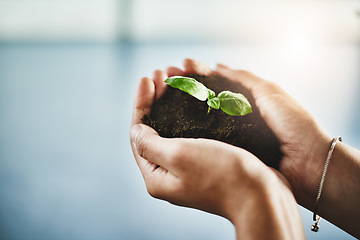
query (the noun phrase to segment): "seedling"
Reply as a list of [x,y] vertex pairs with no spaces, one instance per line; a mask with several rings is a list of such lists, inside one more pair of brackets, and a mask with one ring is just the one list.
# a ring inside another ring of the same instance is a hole
[[222,91],[216,96],[215,92],[205,86],[193,78],[186,77],[180,76],[174,76],[166,79],[165,82],[173,88],[177,88],[187,93],[201,101],[207,100],[208,110],[208,114],[212,108],[216,109],[220,109],[226,113],[230,115],[237,116],[243,116],[247,114],[253,112],[250,104],[245,96],[239,93],[234,93],[230,91]]

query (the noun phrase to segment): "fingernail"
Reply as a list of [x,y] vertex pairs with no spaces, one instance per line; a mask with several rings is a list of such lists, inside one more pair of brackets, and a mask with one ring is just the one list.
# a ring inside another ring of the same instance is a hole
[[130,131],[130,138],[132,142],[135,142],[138,135],[142,130],[144,128],[140,125],[142,124],[136,124],[134,125],[133,125]]

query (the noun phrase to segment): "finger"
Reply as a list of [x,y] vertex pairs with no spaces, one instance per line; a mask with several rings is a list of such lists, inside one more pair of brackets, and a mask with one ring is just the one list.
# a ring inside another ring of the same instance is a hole
[[227,65],[219,63],[218,63],[216,67],[219,68],[221,67],[222,68],[230,69]]
[[153,74],[153,81],[155,85],[155,99],[159,99],[165,92],[167,87],[167,84],[164,82],[165,80],[168,76],[165,72],[160,70],[155,70]]
[[185,73],[182,69],[175,67],[171,67],[173,66],[169,67],[166,70],[167,73],[169,77],[174,76],[184,76],[185,74]]
[[262,79],[255,75],[250,72],[242,70],[235,70],[228,67],[222,64],[218,64],[216,68],[216,73],[217,73],[227,78],[232,81],[242,84],[245,88],[249,89],[255,100],[267,95],[279,94],[283,95],[287,95],[283,89],[276,84],[272,82]]
[[140,123],[142,123],[142,119],[144,115],[149,114],[151,110],[151,107],[153,103],[155,95],[155,87],[154,82],[150,80],[151,79],[144,77],[146,78],[142,78],[139,84],[135,97],[133,110],[132,121],[132,125]]
[[170,200],[176,191],[178,187],[180,182],[179,178],[178,178],[166,169],[154,163],[150,162],[144,158],[140,156],[135,145],[133,141],[131,145],[134,155],[136,161],[145,182],[146,188],[149,194],[153,197],[166,200]]
[[162,167],[166,169],[175,175],[177,175],[177,171],[176,167],[172,164],[175,154],[179,152],[177,144],[170,139],[160,137],[156,131],[150,127],[146,125],[142,124],[137,124],[132,126],[130,133],[130,137],[132,145],[136,153],[139,157],[143,158],[151,163],[155,164]]
[[213,73],[213,71],[206,65],[198,61],[190,59],[185,59],[183,63],[184,67],[184,70],[185,74],[194,74],[205,75],[209,75]]
[[[162,168],[165,172],[169,170],[159,165],[157,159],[163,157],[160,155],[148,153],[153,150],[149,144],[154,142],[151,141],[155,141],[155,145],[157,145],[155,139],[161,139],[155,130],[142,124],[137,124],[132,127],[130,133],[131,146],[137,163],[144,177],[152,173],[158,169],[156,168]],[[151,156],[149,160],[147,156]]]
[[253,88],[265,81],[251,73],[243,70],[236,70],[232,69],[225,65],[221,64],[217,64],[216,68],[216,72],[221,75],[229,79],[229,80],[241,83],[244,87],[250,90],[255,89]]

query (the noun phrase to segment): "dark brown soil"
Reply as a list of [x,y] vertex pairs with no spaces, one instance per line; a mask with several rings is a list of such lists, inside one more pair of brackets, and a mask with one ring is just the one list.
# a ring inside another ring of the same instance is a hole
[[213,139],[228,143],[248,150],[269,166],[278,169],[279,163],[282,156],[279,143],[277,139],[261,117],[252,97],[250,93],[240,85],[220,76],[211,76],[191,75],[196,79],[212,90],[217,94],[224,90],[229,90],[235,92],[244,94],[248,99],[252,106],[253,112],[244,116],[231,116],[220,110],[213,109],[207,115],[208,106],[206,101],[200,101],[186,93],[180,90],[170,87],[168,87],[164,95],[158,100],[154,102],[151,113],[143,117],[143,122],[153,128],[163,137],[174,138],[178,137],[187,138],[202,138]]

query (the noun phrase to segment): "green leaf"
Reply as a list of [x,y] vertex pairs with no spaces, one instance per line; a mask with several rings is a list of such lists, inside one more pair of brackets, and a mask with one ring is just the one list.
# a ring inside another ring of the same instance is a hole
[[220,107],[220,101],[218,97],[213,97],[215,98],[208,99],[207,103],[209,106],[210,107],[215,109],[219,109]]
[[180,76],[174,76],[166,79],[165,82],[172,87],[177,88],[189,94],[202,101],[205,101],[207,98],[208,110],[208,114],[212,108],[217,109],[221,108],[224,112],[230,115],[241,116],[245,115],[252,112],[252,109],[250,104],[244,95],[238,93],[234,93],[230,91],[222,91],[217,98],[215,92],[205,86],[193,78],[186,77]]
[[189,94],[202,101],[204,101],[208,98],[211,93],[207,87],[206,87],[201,83],[192,78],[180,76],[174,76],[169,78],[168,77],[165,81],[165,82],[172,87],[177,88]]
[[218,97],[220,102],[220,108],[226,113],[230,115],[238,116],[242,116],[252,112],[252,109],[250,104],[245,96],[239,93],[234,93],[230,91],[224,91],[219,93]]
[[210,89],[208,89],[208,99],[211,99],[216,97],[216,93]]

